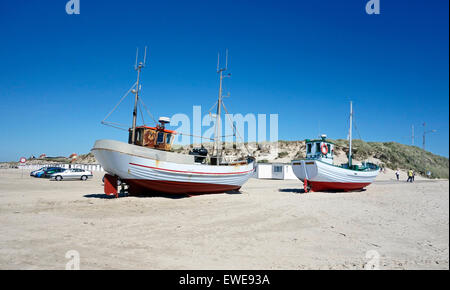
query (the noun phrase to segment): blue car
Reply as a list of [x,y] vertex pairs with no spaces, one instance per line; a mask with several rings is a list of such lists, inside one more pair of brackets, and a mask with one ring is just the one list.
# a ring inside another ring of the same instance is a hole
[[30,176],[37,177],[38,177],[38,175],[42,174],[47,168],[48,167],[43,167],[37,170],[32,171],[30,174]]
[[46,167],[44,168],[43,168],[34,174],[35,177],[42,178],[49,178],[52,174],[64,171],[65,170],[64,168],[56,167]]

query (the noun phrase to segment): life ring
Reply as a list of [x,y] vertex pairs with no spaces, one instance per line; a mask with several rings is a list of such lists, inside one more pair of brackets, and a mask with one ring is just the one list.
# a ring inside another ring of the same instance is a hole
[[326,144],[322,144],[321,148],[321,152],[323,155],[327,155],[328,153],[328,146]]

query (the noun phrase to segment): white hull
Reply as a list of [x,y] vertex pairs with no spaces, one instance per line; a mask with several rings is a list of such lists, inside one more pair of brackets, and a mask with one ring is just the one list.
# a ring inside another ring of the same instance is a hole
[[379,172],[378,170],[360,171],[343,168],[317,160],[297,160],[292,162],[292,166],[294,173],[304,183],[306,178],[308,184],[313,191],[326,190],[355,190],[360,189],[372,183],[377,176]]
[[194,163],[193,156],[162,151],[128,144],[121,142],[109,140],[100,140],[96,142],[92,151],[95,157],[98,161],[109,174],[116,176],[135,187],[139,187],[142,190],[154,191],[166,193],[190,193],[188,194],[221,192],[239,189],[254,173],[254,162],[243,165],[237,165],[217,166]]

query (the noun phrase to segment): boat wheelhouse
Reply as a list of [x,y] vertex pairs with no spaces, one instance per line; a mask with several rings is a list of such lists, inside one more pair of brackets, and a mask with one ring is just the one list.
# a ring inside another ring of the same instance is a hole
[[132,139],[132,131],[130,128],[129,135],[129,144],[133,144],[139,146],[167,151],[171,151],[172,146],[175,139],[176,131],[166,129],[164,124],[170,123],[170,119],[166,117],[161,117],[159,120],[160,124],[156,125],[155,127],[143,126],[136,127],[136,134],[134,142]]
[[307,139],[305,140],[306,152],[306,159],[315,159],[320,160],[326,163],[333,164],[334,152],[335,143],[326,139],[327,135],[321,135],[321,139],[312,139],[314,140]]

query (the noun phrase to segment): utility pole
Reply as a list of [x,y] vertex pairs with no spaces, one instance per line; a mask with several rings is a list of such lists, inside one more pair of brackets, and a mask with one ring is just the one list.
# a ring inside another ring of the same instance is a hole
[[433,129],[431,130],[426,131],[425,128],[426,128],[426,124],[424,121],[423,125],[424,129],[423,136],[423,150],[425,150],[426,146],[425,147],[426,143],[426,134],[431,133],[433,133],[437,131]]
[[412,146],[414,146],[414,137],[415,139],[414,134],[414,125],[412,125]]

